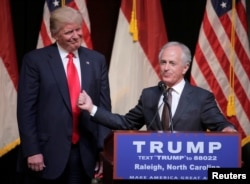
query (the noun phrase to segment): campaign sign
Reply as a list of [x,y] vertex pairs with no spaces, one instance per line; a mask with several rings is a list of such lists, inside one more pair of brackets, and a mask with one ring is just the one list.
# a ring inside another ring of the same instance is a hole
[[193,133],[145,132],[140,131],[135,133],[118,131],[114,135],[114,166],[113,179],[140,180],[207,180],[208,176],[208,168],[239,168],[241,165],[241,154],[240,143],[241,139],[239,133]]

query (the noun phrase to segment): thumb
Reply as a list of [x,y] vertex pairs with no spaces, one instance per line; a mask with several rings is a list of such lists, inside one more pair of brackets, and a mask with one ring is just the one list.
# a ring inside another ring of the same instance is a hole
[[86,94],[85,90],[82,90],[80,94],[86,95],[84,94]]

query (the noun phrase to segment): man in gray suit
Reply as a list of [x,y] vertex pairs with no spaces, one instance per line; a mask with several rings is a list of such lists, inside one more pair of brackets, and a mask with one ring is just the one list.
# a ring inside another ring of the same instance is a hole
[[159,54],[159,61],[162,80],[159,84],[161,85],[143,89],[142,93],[138,101],[137,105],[133,108],[125,115],[113,114],[103,109],[93,105],[91,98],[88,95],[86,91],[83,91],[79,97],[78,103],[80,108],[88,111],[93,117],[95,121],[108,127],[114,129],[123,129],[135,130],[139,129],[145,124],[148,130],[165,130],[161,119],[161,115],[163,110],[163,97],[165,93],[165,89],[172,88],[172,99],[170,115],[170,125],[166,130],[181,131],[207,131],[205,130],[228,132],[236,132],[234,126],[229,122],[226,119],[220,111],[215,100],[214,95],[210,92],[201,88],[190,85],[184,78],[185,73],[187,72],[190,66],[191,58],[191,53],[188,47],[181,43],[177,42],[168,42],[161,50]]
[[[89,114],[85,112],[81,112],[77,106],[77,102],[80,91],[83,89],[90,95],[94,103],[107,111],[111,110],[110,90],[109,86],[106,63],[104,55],[81,46],[83,33],[82,28],[83,19],[80,13],[74,9],[66,6],[56,9],[51,13],[50,24],[50,32],[57,42],[46,47],[32,51],[24,56],[20,76],[18,91],[18,103],[17,110],[18,124],[21,142],[17,170],[24,174],[24,184],[90,184],[95,172],[95,167],[99,154],[102,149],[105,137],[111,131],[107,127],[94,123]],[[72,60],[75,69],[73,73],[79,82],[71,88],[69,86],[77,80],[68,81],[70,73],[67,66]],[[77,85],[79,86],[74,99],[70,89],[75,90]],[[69,54],[73,56],[70,61],[67,57]]]

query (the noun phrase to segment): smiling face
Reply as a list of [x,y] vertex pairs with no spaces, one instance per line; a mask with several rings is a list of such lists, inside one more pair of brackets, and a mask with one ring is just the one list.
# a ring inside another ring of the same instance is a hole
[[71,52],[78,49],[81,45],[82,41],[82,30],[81,25],[74,23],[67,23],[69,24],[65,24],[54,36],[54,37],[59,45],[64,49],[69,52]]
[[51,14],[50,21],[50,29],[52,37],[56,40],[59,45],[68,52],[72,52],[76,50],[81,46],[82,40],[83,35],[82,28],[83,21],[81,13],[73,8],[67,6],[63,6],[63,7],[55,9]]
[[179,46],[175,45],[172,46],[168,47],[162,52],[162,54],[160,60],[160,67],[162,79],[167,86],[170,87],[180,82],[183,78],[189,67],[189,64],[183,61],[183,56],[182,58],[183,53],[181,48]]

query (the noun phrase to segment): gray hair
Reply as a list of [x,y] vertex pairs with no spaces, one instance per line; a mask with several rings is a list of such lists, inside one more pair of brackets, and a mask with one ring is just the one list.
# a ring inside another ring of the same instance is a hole
[[161,49],[158,56],[160,62],[163,53],[165,49],[170,47],[173,46],[177,46],[181,48],[182,52],[181,58],[183,62],[183,64],[190,64],[191,62],[191,57],[192,59],[190,49],[185,45],[182,43],[176,41],[172,41],[167,43],[161,48]]
[[82,15],[81,15],[79,11],[78,11],[73,8],[67,6],[63,6],[63,7],[58,8],[54,10],[51,14],[50,19],[50,31],[53,37],[65,24],[71,23],[75,23],[81,25],[83,21]]

